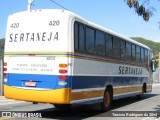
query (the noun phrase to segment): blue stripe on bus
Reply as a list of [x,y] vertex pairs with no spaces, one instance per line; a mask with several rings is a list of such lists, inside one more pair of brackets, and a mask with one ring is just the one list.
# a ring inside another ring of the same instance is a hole
[[59,81],[63,81],[58,79],[58,75],[48,75],[30,74],[19,74],[9,73],[7,77],[8,81],[8,82],[3,83],[10,86],[25,87],[25,83],[26,81],[30,81],[37,82],[36,88],[49,89],[53,89],[68,88],[72,88],[72,90],[83,89],[94,88],[98,88],[105,87],[109,84],[115,86],[119,86],[136,85],[141,85],[144,83],[149,83],[149,81],[147,77],[128,77],[124,76],[120,77],[110,76],[68,76],[68,79],[64,81],[68,83],[66,84],[68,85],[59,85],[58,83]]
[[72,88],[73,90],[80,89],[96,88],[106,87],[106,86],[110,84],[111,85],[114,87],[115,86],[120,86],[135,85],[142,85],[144,83],[149,83],[148,78],[146,77],[128,77],[124,76],[120,77],[106,76],[73,76],[72,81]]
[[11,86],[22,87],[26,87],[25,84],[25,82],[29,81],[36,82],[36,87],[32,87],[35,88],[50,89],[55,89],[66,88],[70,88],[71,86],[70,81],[71,77],[68,77],[68,79],[64,81],[67,82],[67,85],[63,85],[63,86],[58,84],[59,81],[63,81],[58,79],[58,75],[47,75],[31,74],[20,74],[8,73],[7,77],[4,77],[8,79],[8,82],[4,82],[4,84]]

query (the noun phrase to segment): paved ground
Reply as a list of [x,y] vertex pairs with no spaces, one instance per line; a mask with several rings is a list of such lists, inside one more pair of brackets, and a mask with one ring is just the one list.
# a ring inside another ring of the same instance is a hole
[[2,105],[13,104],[24,103],[24,101],[20,101],[11,99],[8,99],[3,96],[0,96],[0,107]]

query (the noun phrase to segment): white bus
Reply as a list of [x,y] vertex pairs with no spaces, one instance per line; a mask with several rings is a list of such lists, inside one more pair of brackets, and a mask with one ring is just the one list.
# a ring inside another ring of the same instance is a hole
[[58,108],[68,107],[72,104],[84,104],[101,103],[101,110],[105,111],[108,110],[112,100],[137,95],[141,97],[146,93],[152,91],[152,73],[154,70],[154,63],[152,60],[152,52],[150,48],[142,44],[107,29],[92,23],[69,11],[65,10],[50,9],[48,10],[35,10],[16,13],[9,16],[8,20],[5,45],[4,60],[4,94],[6,98],[28,101],[49,103]]

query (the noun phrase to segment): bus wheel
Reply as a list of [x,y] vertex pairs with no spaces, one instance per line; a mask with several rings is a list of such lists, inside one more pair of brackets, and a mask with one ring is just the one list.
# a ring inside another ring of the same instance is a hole
[[33,102],[33,104],[38,104],[38,102]]
[[71,104],[54,104],[54,106],[58,109],[67,109],[71,108]]
[[109,110],[110,108],[111,103],[112,99],[112,95],[110,91],[107,89],[106,89],[104,93],[103,100],[103,102],[101,104],[101,111],[105,112]]
[[141,94],[137,95],[137,98],[141,100],[144,98],[144,94],[146,93],[146,85],[144,84],[142,88],[142,90]]
[[144,97],[144,92],[143,92],[135,97],[139,98],[138,99],[142,100]]

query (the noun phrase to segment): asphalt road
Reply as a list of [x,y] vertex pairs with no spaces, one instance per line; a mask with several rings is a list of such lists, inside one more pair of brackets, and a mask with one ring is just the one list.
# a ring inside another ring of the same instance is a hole
[[[40,117],[36,118],[27,118],[15,117],[9,118],[11,117],[5,118],[0,118],[0,120],[41,120],[60,119],[82,119],[91,120],[89,119],[96,120],[107,120],[105,119],[114,120],[160,120],[158,111],[160,111],[160,85],[156,85],[155,87],[154,85],[152,92],[145,95],[144,99],[142,100],[137,99],[135,96],[123,99],[121,99],[113,101],[111,110],[107,112],[100,112],[97,104],[93,105],[75,106],[68,110],[61,110],[55,109],[52,105],[39,103],[40,104],[33,104],[29,102],[21,103],[18,104],[0,105],[0,111],[4,112],[7,111],[17,111],[17,114],[13,114],[16,116],[17,115],[22,116],[26,114],[30,116],[33,115],[32,112],[37,113],[37,114],[33,114],[38,116]],[[140,117],[135,117],[137,116],[142,116]],[[128,117],[128,115],[130,116],[132,117]],[[27,111],[28,113],[25,112]],[[111,117],[108,116],[113,116]]]

